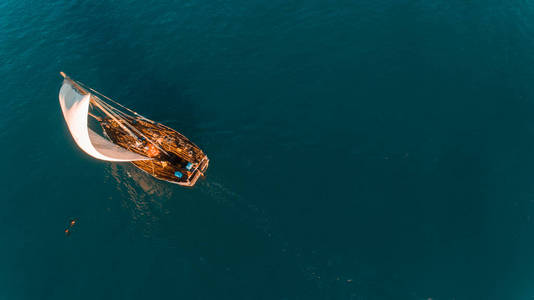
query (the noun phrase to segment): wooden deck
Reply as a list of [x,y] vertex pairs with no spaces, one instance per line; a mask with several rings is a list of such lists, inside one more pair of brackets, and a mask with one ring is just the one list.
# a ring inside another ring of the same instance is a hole
[[[147,139],[156,142],[157,146],[166,152],[159,150],[159,154],[150,160],[133,161],[132,164],[151,175],[159,179],[186,186],[193,186],[199,178],[206,170],[209,164],[209,160],[202,150],[178,132],[166,126],[156,123],[152,123],[142,120],[132,118],[129,123],[146,136]],[[100,123],[104,132],[111,141],[131,151],[148,157],[148,152],[151,143],[147,141],[140,141],[128,134],[116,121],[109,118],[104,118]],[[181,173],[182,177],[180,178],[175,175],[176,170]],[[190,162],[189,169],[187,167]]]

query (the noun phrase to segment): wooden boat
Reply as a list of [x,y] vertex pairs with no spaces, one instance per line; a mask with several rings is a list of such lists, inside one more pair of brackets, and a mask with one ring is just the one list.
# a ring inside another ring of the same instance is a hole
[[[59,95],[60,104],[70,132],[76,143],[84,152],[97,159],[108,161],[130,162],[138,168],[158,179],[186,186],[193,186],[208,168],[209,160],[201,149],[180,133],[162,124],[153,121],[127,108],[80,82],[73,80],[64,73],[60,72],[64,79]],[[102,132],[102,136],[88,127],[88,116],[92,117],[100,126]]]

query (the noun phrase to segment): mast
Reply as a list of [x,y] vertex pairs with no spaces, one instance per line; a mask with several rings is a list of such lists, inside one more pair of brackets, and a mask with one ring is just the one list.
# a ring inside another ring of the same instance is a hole
[[89,92],[82,87],[73,80],[62,71],[61,70],[60,74],[64,79],[69,81],[72,86],[78,90],[81,94],[85,95],[89,93]]
[[125,147],[116,144],[95,132],[89,128],[88,120],[90,105],[90,99],[92,95],[72,82],[63,72],[64,81],[59,92],[59,103],[65,120],[70,133],[79,148],[89,155],[97,159],[108,161],[129,161],[144,160],[151,159],[146,156],[132,151]]
[[[144,117],[136,112],[127,108],[122,105],[97,91],[82,83],[80,83],[72,79],[62,71],[60,71],[60,75],[66,80],[83,95],[90,94],[90,103],[96,106],[99,110],[112,119],[130,135],[138,140],[140,135],[145,140],[149,142],[166,155],[169,155],[159,144],[155,142],[125,120],[118,112],[127,116],[127,114],[107,103],[95,95],[90,93],[87,89],[97,94],[102,96],[137,116],[153,124],[154,124],[154,121]],[[99,121],[103,120],[89,113],[89,115]]]
[[[133,132],[124,125],[123,122],[119,121],[117,117],[112,113],[105,108],[92,97],[95,95],[91,95],[90,98],[90,103],[94,105],[100,109],[104,114],[111,118],[129,134],[135,137],[137,137]],[[90,93],[76,82],[69,77],[62,71],[61,70],[60,75],[66,80],[68,80],[71,85],[83,94],[85,95]],[[98,118],[92,114],[88,114],[99,121],[103,120],[100,118]]]

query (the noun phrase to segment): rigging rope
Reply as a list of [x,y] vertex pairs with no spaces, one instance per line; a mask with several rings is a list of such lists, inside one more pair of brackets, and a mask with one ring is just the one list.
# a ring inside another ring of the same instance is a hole
[[[109,110],[108,114],[109,113],[122,120],[124,122],[119,122],[118,120],[114,120],[117,121],[121,127],[125,128],[123,124],[124,124],[134,131],[140,136],[144,138],[144,139],[148,141],[161,151],[167,155],[170,155],[165,150],[161,148],[158,144],[149,138],[131,124],[122,117],[117,114],[116,112],[111,112],[114,110],[128,117],[131,117],[129,116],[123,112],[106,103],[97,97],[94,97],[98,99],[98,104],[105,108],[105,109]],[[132,134],[130,130],[126,130],[134,137],[138,139],[138,136]]]
[[117,105],[130,112],[154,124],[155,122],[145,117],[130,109],[126,107],[114,100],[95,90],[85,84],[78,81],[74,81],[77,83],[86,88],[103,97]]
[[[126,126],[122,125],[125,124],[146,140],[148,141],[161,151],[167,155],[170,155],[156,143],[146,136],[131,124],[118,114],[121,114],[127,117],[132,117],[125,113],[105,102],[101,99],[95,96],[95,103],[99,104],[104,113],[108,114],[124,129],[132,136],[138,139],[138,136],[134,135]],[[155,122],[149,119],[126,107],[83,83],[78,81],[72,80],[81,86],[103,97],[117,105],[152,124],[156,124]],[[121,122],[117,119],[120,119],[124,122]]]
[[97,100],[98,99],[96,96],[93,100],[96,106],[100,108],[104,113],[110,116],[113,120],[117,122],[119,126],[120,126],[129,134],[134,137],[136,137],[123,123],[118,120],[118,118],[122,118],[121,119],[123,118],[119,116],[110,111],[106,110],[106,109],[103,104],[104,103]]
[[[78,81],[75,81],[75,82],[101,96],[126,110],[143,119],[149,122],[149,123],[156,124],[163,127],[174,131],[173,129],[163,124],[158,123],[145,117],[134,111],[126,107],[114,100],[99,92],[95,90],[83,83]],[[126,116],[131,117],[117,108],[116,108],[110,105],[109,105],[113,110]],[[180,133],[176,132],[179,135],[184,139],[188,141],[194,145],[189,139]]]

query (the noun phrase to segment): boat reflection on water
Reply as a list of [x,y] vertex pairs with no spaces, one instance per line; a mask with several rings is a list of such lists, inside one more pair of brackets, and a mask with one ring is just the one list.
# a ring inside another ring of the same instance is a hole
[[141,227],[143,232],[146,237],[150,236],[157,225],[162,215],[169,213],[163,204],[172,197],[173,193],[172,185],[168,183],[154,179],[153,177],[129,164],[123,164],[111,163],[109,166],[109,173],[116,182],[117,188],[123,196],[121,198],[121,205],[127,210],[131,217],[134,224]]

